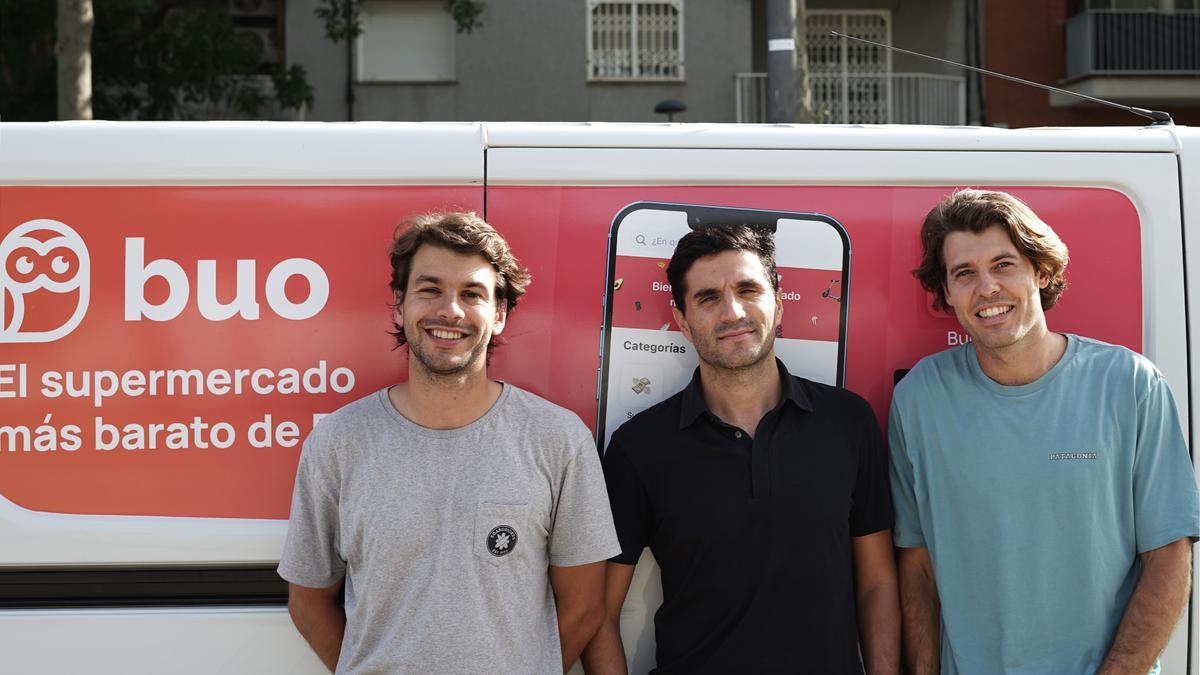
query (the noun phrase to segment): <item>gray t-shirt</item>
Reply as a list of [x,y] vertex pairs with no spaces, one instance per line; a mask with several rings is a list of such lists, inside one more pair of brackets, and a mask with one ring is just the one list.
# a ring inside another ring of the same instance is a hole
[[385,389],[350,404],[319,422],[305,443],[298,470],[286,543],[278,570],[286,581],[309,587],[328,587],[345,576],[347,626],[337,673],[559,673],[561,656],[554,600],[547,566],[573,566],[602,561],[620,552],[598,457],[591,434],[573,413],[506,383],[498,400],[485,415],[463,428],[435,431],[410,422],[394,409]]

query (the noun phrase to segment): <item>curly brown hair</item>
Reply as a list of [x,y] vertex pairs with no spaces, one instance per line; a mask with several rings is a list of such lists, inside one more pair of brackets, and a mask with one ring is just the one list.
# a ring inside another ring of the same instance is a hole
[[1053,307],[1067,287],[1065,272],[1069,259],[1068,249],[1052,228],[1041,220],[1024,202],[1005,192],[965,189],[956,192],[938,203],[927,215],[921,229],[922,260],[912,272],[925,290],[933,294],[933,309],[952,312],[945,295],[946,269],[943,248],[945,238],[952,232],[980,233],[991,227],[1002,227],[1018,251],[1031,262],[1037,271],[1046,275],[1050,282],[1039,292],[1043,311]]
[[[513,255],[505,239],[474,212],[432,212],[408,217],[397,226],[390,252],[391,272],[390,284],[397,304],[401,303],[406,292],[413,257],[422,245],[438,246],[463,254],[478,254],[489,262],[496,272],[496,280],[494,292],[496,304],[507,312],[513,311],[531,280],[529,272]],[[401,325],[395,324],[394,336],[398,346],[405,346],[407,340]],[[489,351],[496,345],[497,336],[493,335],[488,347]]]

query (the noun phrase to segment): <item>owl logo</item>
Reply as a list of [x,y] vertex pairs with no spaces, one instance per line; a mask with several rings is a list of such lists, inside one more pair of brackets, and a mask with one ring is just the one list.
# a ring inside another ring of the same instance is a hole
[[86,245],[78,233],[66,224],[51,219],[38,219],[23,223],[8,233],[0,243],[0,343],[29,343],[54,341],[68,334],[78,326],[87,310],[89,299],[90,259]]

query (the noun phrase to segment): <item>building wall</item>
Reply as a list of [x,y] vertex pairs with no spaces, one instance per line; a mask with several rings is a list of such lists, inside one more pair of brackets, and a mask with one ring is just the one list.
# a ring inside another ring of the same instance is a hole
[[[979,66],[976,59],[975,41],[980,38],[979,30],[973,19],[977,0],[908,0],[898,3],[893,12],[892,44],[896,47],[968,65]],[[897,53],[893,57],[893,71],[900,73],[924,73],[960,77],[964,79],[966,106],[966,120],[968,124],[978,124],[980,120],[979,83],[980,76],[963,68],[915,56]]]
[[324,37],[324,26],[314,14],[318,0],[287,0],[284,19],[285,33],[285,59],[288,64],[299,64],[305,67],[307,78],[314,90],[314,102],[310,109],[305,111],[306,119],[315,120],[334,121],[347,119],[345,100],[346,46],[342,44],[336,45]]
[[[1067,0],[984,0],[984,68],[1050,85],[1060,85],[1066,76],[1066,47],[1064,24],[1069,17]],[[1044,126],[1086,126],[1103,125],[1134,126],[1149,122],[1130,113],[1099,106],[1052,107],[1048,91],[988,76],[984,82],[985,122],[1013,127]],[[1177,106],[1167,110],[1178,124],[1200,125],[1200,107]],[[1149,109],[1156,106],[1133,101],[1122,102]]]
[[[966,61],[964,10],[962,0],[927,0],[919,3],[911,0],[900,4],[893,12],[892,37],[893,46],[945,59],[961,62]],[[893,69],[897,72],[917,72],[950,75],[963,75],[962,69],[919,57],[902,54],[893,54]]]
[[[588,83],[586,2],[580,0],[494,0],[487,4],[481,28],[455,37],[455,82],[411,84],[356,84],[356,119],[420,121],[664,121],[664,116],[653,113],[654,105],[665,99],[680,99],[689,107],[675,121],[732,122],[734,118],[734,73],[750,71],[751,53],[750,1],[746,0],[709,0],[685,2],[684,14],[685,81],[676,83]],[[287,0],[287,61],[305,66],[317,97],[307,119],[335,121],[347,119],[345,97],[347,56],[345,45],[332,45],[323,35],[323,26],[314,13],[318,0]]]

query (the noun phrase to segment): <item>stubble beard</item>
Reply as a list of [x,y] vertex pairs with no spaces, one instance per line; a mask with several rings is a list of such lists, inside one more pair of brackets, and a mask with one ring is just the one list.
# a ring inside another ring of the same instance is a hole
[[[959,315],[958,320],[964,331],[970,335],[975,350],[994,355],[1001,355],[1020,344],[1035,334],[1038,328],[1037,322],[1033,321],[1023,324],[1019,321],[1012,331],[1002,333],[990,332],[980,327],[973,332],[966,326],[970,325]],[[979,319],[972,313],[969,318],[974,321]],[[1012,311],[1015,312],[1020,311],[1017,304]]]
[[719,347],[719,339],[715,336],[726,329],[720,328],[715,331],[703,342],[703,346],[696,344],[698,358],[714,369],[732,374],[753,369],[758,366],[771,355],[774,342],[774,331],[770,332],[764,340],[753,347],[745,350],[738,350],[731,352],[723,352]]
[[[409,357],[419,365],[419,369],[428,377],[435,380],[448,379],[455,379],[476,369],[477,364],[486,362],[487,343],[481,341],[467,353],[461,356],[447,357],[440,359],[424,347],[421,339],[413,340],[412,336],[408,336]],[[425,327],[418,327],[417,330],[423,332]],[[464,339],[469,339],[473,335],[469,335]]]

